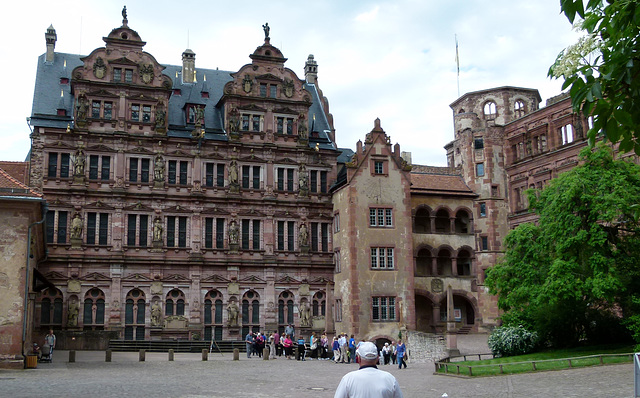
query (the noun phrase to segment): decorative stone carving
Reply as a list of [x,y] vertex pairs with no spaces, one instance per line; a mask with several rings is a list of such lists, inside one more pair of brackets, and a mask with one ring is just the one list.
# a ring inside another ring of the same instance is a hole
[[154,71],[153,67],[150,63],[149,65],[141,65],[139,69],[141,79],[143,83],[148,84],[152,83],[152,82],[154,78]]
[[265,37],[265,41],[269,40],[270,39],[269,35],[270,31],[270,26],[269,28],[268,23],[265,23],[265,25],[262,25],[264,31]]
[[83,226],[83,222],[81,217],[79,213],[75,213],[71,222],[71,228],[70,235],[72,239],[81,239],[82,237]]
[[300,224],[299,233],[299,238],[298,236],[300,246],[308,246],[308,231],[305,223]]
[[155,157],[154,162],[154,181],[160,182],[164,182],[165,168],[165,164],[163,156],[159,154]]
[[307,327],[311,326],[311,309],[309,303],[305,300],[306,301],[301,301],[299,306],[300,322],[302,327]]
[[76,108],[76,127],[82,128],[86,126],[87,115],[89,106],[86,97],[83,95],[78,97]]
[[161,103],[156,109],[155,122],[155,128],[156,132],[162,134],[166,132],[166,110],[165,112],[164,107]]
[[433,293],[442,293],[444,285],[443,284],[443,280],[441,279],[433,279],[431,282],[431,289]]
[[229,283],[227,288],[229,296],[230,295],[235,295],[239,294],[240,290],[239,289],[239,284],[235,282],[230,282],[232,283]]
[[239,308],[235,300],[232,301],[230,300],[227,307],[228,317],[228,325],[231,326],[238,326],[238,318]]
[[303,283],[299,286],[298,291],[299,295],[302,296],[308,296],[310,292],[309,284],[305,283]]
[[236,221],[234,220],[230,222],[229,229],[229,241],[230,245],[237,245],[239,240],[239,227]]
[[291,98],[293,96],[295,87],[292,79],[285,79],[283,85],[283,91],[284,93],[287,98]]
[[153,304],[151,308],[151,326],[162,326],[161,311],[160,305],[159,304],[157,299]]
[[105,63],[103,59],[102,58],[98,56],[93,66],[93,72],[94,76],[98,79],[102,79],[106,76],[106,72],[107,68]]
[[78,148],[75,154],[74,161],[74,176],[78,176],[79,177],[84,176],[85,166],[85,154],[82,148]]
[[250,93],[252,90],[253,85],[253,81],[249,75],[245,75],[245,76],[242,83],[243,91],[246,93]]
[[79,280],[69,280],[68,283],[67,288],[67,292],[70,293],[80,293],[81,291],[81,284]]
[[156,242],[162,242],[163,232],[162,220],[158,217],[154,219],[153,228],[153,241]]
[[155,281],[151,283],[151,287],[150,287],[152,296],[153,295],[162,295],[163,293],[163,283],[159,281]]
[[68,320],[67,325],[70,327],[76,327],[78,324],[79,304],[76,298],[72,297],[69,302],[68,307]]
[[300,165],[298,174],[299,176],[299,192],[300,196],[307,196],[308,194],[308,176],[306,167],[304,164]]

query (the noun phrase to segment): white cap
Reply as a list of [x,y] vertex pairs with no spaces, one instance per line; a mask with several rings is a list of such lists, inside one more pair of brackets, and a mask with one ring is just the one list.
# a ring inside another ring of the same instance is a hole
[[370,360],[378,358],[378,352],[377,348],[375,344],[371,342],[362,342],[359,346],[357,350],[357,353],[361,358]]

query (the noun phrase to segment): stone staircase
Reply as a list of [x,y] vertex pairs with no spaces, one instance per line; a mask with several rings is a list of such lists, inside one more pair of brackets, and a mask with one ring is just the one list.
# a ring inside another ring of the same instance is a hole
[[473,326],[471,325],[466,325],[459,328],[456,333],[459,335],[468,335],[472,329]]
[[216,341],[214,347],[211,347],[211,341],[182,340],[109,340],[109,349],[118,352],[136,352],[144,349],[148,352],[168,352],[171,348],[177,353],[199,353],[204,349],[211,350],[211,352],[232,352],[236,348],[243,352],[247,350],[244,341]]

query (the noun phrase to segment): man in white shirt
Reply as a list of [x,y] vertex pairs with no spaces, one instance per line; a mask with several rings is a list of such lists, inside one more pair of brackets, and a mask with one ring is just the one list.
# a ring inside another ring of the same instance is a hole
[[340,357],[338,361],[338,362],[342,363],[346,363],[347,361],[347,341],[346,334],[344,333],[342,334],[341,334],[338,340],[340,353]]
[[335,393],[334,398],[368,398],[372,397],[391,398],[403,398],[403,394],[395,377],[386,371],[378,370],[376,366],[378,359],[378,350],[375,344],[371,342],[363,342],[359,346],[356,352],[360,359],[360,369],[346,374],[342,379]]

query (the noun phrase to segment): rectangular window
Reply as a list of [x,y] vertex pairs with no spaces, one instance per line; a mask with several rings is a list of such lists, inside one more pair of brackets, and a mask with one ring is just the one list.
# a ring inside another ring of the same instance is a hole
[[294,250],[294,244],[295,226],[295,222],[291,221],[287,221],[287,248],[290,252]]
[[148,183],[149,181],[150,164],[150,160],[148,159],[141,159],[140,177],[140,181],[144,183]]
[[58,153],[52,152],[54,153],[49,153],[48,158],[48,167],[47,176],[51,178],[53,178],[57,177],[57,175]]
[[99,217],[98,238],[98,244],[101,245],[107,245],[108,243],[108,226],[109,228],[108,219],[108,213],[100,213]]
[[101,156],[102,160],[101,165],[101,171],[100,176],[101,174],[101,180],[107,180],[108,182],[110,175],[110,156],[103,156],[105,155]]
[[277,85],[270,85],[270,98],[276,98],[277,94]]
[[87,245],[95,245],[96,239],[95,240],[97,221],[97,213],[92,212],[87,214],[87,219],[86,242]]
[[311,225],[311,246],[310,250],[313,251],[318,251],[318,224],[320,224],[316,222],[312,222]]
[[131,107],[131,120],[134,121],[139,121],[140,115],[140,105],[138,104],[133,104]]
[[370,251],[371,251],[371,269],[394,269],[394,248],[388,248],[372,247]]
[[266,97],[267,95],[267,84],[263,83],[260,83],[260,96],[262,97]]
[[253,115],[252,118],[252,130],[255,131],[260,131],[260,116],[258,115]]
[[213,248],[213,231],[214,219],[212,218],[205,218],[205,248]]
[[283,251],[285,246],[285,221],[278,221],[277,224],[277,250],[279,250]]
[[205,248],[214,248],[214,235],[215,237],[215,249],[224,249],[224,218],[205,218]]
[[341,299],[336,299],[335,312],[335,321],[338,322],[342,322],[342,303]]
[[249,188],[249,184],[250,176],[249,178],[250,170],[250,166],[243,166],[242,169],[242,188],[248,189]]
[[211,163],[206,163],[205,166],[205,186],[209,187],[213,187],[214,183],[214,170],[215,164]]
[[328,189],[327,182],[327,171],[321,171],[320,174],[320,192],[323,193],[327,193]]
[[574,140],[573,126],[570,124],[568,124],[560,128],[560,133],[563,145],[570,143],[572,143]]
[[481,202],[480,204],[479,202],[479,207],[480,217],[486,217],[487,214],[486,209],[486,204],[485,202]]
[[187,246],[187,217],[167,216],[167,247],[179,247],[183,248]]
[[91,117],[95,119],[99,119],[100,118],[101,102],[99,101],[92,101],[92,106]]
[[223,249],[224,247],[224,218],[217,218],[216,221],[216,248],[219,249]]
[[219,187],[224,187],[224,179],[225,165],[223,164],[218,164],[216,170],[217,171],[216,176],[216,185]]
[[481,177],[485,175],[484,167],[484,163],[477,163],[476,166],[476,175],[477,177]]
[[67,242],[67,225],[68,213],[65,211],[58,211],[57,214],[57,231],[56,236],[58,244],[63,244]]
[[170,247],[174,247],[175,245],[175,237],[176,217],[174,216],[168,216],[167,219],[167,231],[166,235],[167,239],[167,246]]
[[333,222],[334,228],[334,233],[338,233],[340,230],[340,217],[339,213],[335,213],[337,214],[334,214]]
[[185,217],[178,217],[178,247],[186,247],[187,237],[187,218]]
[[249,129],[249,115],[242,115],[242,130],[244,131],[248,131]]
[[249,250],[250,236],[250,220],[242,220],[241,244],[241,248],[244,250]]
[[171,184],[176,184],[177,165],[177,161],[171,159],[168,163],[168,183]]
[[113,71],[114,74],[113,77],[114,82],[121,82],[122,80],[122,69],[120,68],[114,68]]
[[276,120],[276,130],[277,134],[283,134],[284,132],[284,117],[277,117]]
[[151,118],[151,106],[147,105],[143,105],[142,110],[143,110],[142,117],[142,121],[145,123],[149,123]]
[[284,251],[285,249],[289,251],[294,251],[295,222],[291,221],[277,221],[277,250]]
[[395,321],[396,317],[395,314],[395,297],[372,297],[372,317],[373,321]]
[[253,220],[253,229],[252,234],[253,232],[252,240],[253,246],[253,250],[260,250],[260,221],[258,220]]
[[381,161],[375,161],[374,164],[374,173],[377,174],[384,174],[384,163]]
[[242,220],[241,242],[241,246],[243,250],[260,250],[260,220]]
[[484,145],[483,138],[475,138],[474,141],[474,149],[483,149],[484,147]]
[[130,158],[129,173],[129,181],[132,182],[137,182],[138,176],[138,167],[139,159],[137,158]]
[[103,118],[108,120],[112,119],[112,112],[113,106],[112,102],[104,102],[104,107]]
[[287,169],[287,191],[292,192],[294,191],[294,170],[292,169]]
[[125,69],[125,82],[128,83],[132,83],[133,70],[131,69]]
[[282,168],[278,168],[277,171],[277,190],[281,191],[284,190],[284,170],[286,170]]
[[260,181],[261,167],[259,166],[253,166],[253,171],[252,180],[253,184],[252,185],[253,189],[260,189]]
[[293,130],[294,120],[293,118],[287,118],[287,125],[286,127],[287,135],[291,135],[293,134]]
[[334,253],[335,273],[340,273],[341,271],[341,262],[340,251],[337,251]]
[[98,179],[99,165],[99,157],[96,155],[90,155],[89,160],[89,179],[92,180],[96,180]]
[[60,178],[68,178],[69,176],[69,170],[70,154],[66,153],[61,153],[60,156]]
[[127,221],[127,246],[137,246],[144,247],[148,246],[148,232],[149,224],[148,226],[149,216],[147,215],[141,215],[129,214]]
[[180,161],[179,164],[180,164],[179,183],[181,185],[187,185],[188,162],[184,161]]
[[327,252],[328,250],[328,235],[329,225],[326,223],[322,223],[320,227],[321,227],[321,251],[323,252]]
[[308,173],[310,173],[310,192],[315,193],[319,190],[317,188],[318,180],[318,171],[314,170],[312,170]]
[[386,208],[369,208],[369,221],[370,227],[393,227],[393,222],[392,209]]
[[489,250],[488,243],[488,237],[484,236],[482,236],[480,237],[481,241],[481,246],[480,250],[483,251],[487,251]]

